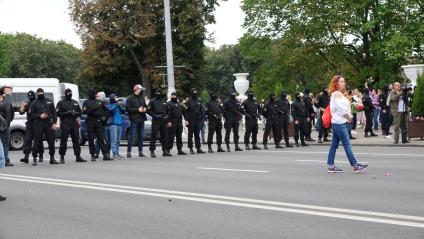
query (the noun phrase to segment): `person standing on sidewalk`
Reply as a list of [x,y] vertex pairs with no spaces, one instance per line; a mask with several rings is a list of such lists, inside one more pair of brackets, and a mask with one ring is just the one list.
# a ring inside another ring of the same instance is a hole
[[233,133],[233,139],[235,146],[235,151],[243,151],[239,146],[239,118],[241,116],[240,105],[236,98],[236,94],[235,90],[231,89],[229,95],[229,97],[225,100],[224,105],[224,116],[225,120],[224,124],[225,132],[225,141],[227,148],[227,152],[230,152],[230,136],[231,130]]
[[351,108],[349,100],[344,96],[346,89],[346,82],[343,76],[337,75],[332,78],[329,88],[329,92],[331,95],[330,108],[332,117],[331,120],[331,125],[333,132],[332,142],[330,147],[327,161],[328,169],[328,173],[340,173],[344,171],[334,165],[336,152],[340,142],[341,141],[350,164],[353,168],[354,173],[360,173],[368,167],[368,165],[359,164],[356,160],[354,155],[352,151],[352,146],[349,139],[348,131],[347,127],[347,123],[351,122],[353,117],[351,113]]
[[313,108],[312,99],[309,94],[310,94],[310,90],[309,89],[305,89],[304,92],[303,100],[307,111],[308,113],[308,117],[310,120],[306,122],[305,137],[306,139],[304,140],[309,141],[316,141],[311,137],[313,120],[315,117],[315,113]]
[[[247,99],[243,101],[241,107],[245,116],[245,125],[246,129],[244,137],[245,149],[246,150],[260,150],[261,148],[257,146],[258,123],[258,120],[260,116],[260,108],[259,104],[255,100],[253,91],[249,90],[247,93],[248,97]],[[250,137],[252,137],[252,148],[250,148]]]
[[400,134],[399,130],[401,130],[402,140],[402,144],[409,143],[407,139],[407,133],[408,111],[408,101],[406,91],[406,89],[402,90],[399,82],[394,82],[393,89],[390,93],[390,97],[389,102],[391,109],[391,113],[393,114],[394,136],[394,144],[399,144],[399,134]]
[[374,131],[379,129],[380,107],[379,95],[376,89],[373,89],[372,92],[371,96],[373,105],[374,106],[373,117],[373,125]]
[[[327,87],[322,90],[322,92],[317,98],[316,106],[320,109],[319,119],[317,120],[321,120],[323,112],[328,105],[330,100]],[[328,140],[328,129],[324,128],[325,127],[320,127],[319,132],[318,139],[318,143],[326,142],[330,142],[330,140]],[[324,137],[324,141],[323,139]]]
[[167,147],[169,153],[172,150],[174,142],[174,138],[176,140],[176,144],[178,152],[177,154],[180,155],[187,155],[187,153],[182,150],[183,144],[182,138],[183,130],[183,117],[185,114],[185,107],[178,101],[176,92],[172,92],[171,95],[171,100],[166,104],[168,104],[169,112],[169,116],[171,124],[171,128],[169,126],[167,140],[168,138]]
[[279,143],[281,133],[278,132],[280,127],[278,127],[279,122],[278,115],[278,108],[275,99],[275,95],[276,94],[272,93],[269,96],[269,100],[264,106],[262,109],[262,114],[266,119],[265,129],[264,132],[263,137],[263,141],[264,149],[267,150],[268,148],[268,139],[270,135],[270,134],[272,130],[275,144],[276,148],[277,147]]
[[135,85],[133,89],[134,90],[134,94],[128,97],[126,101],[126,105],[125,108],[128,113],[130,122],[130,136],[128,141],[127,152],[127,159],[132,157],[131,153],[134,141],[138,142],[138,150],[140,158],[147,158],[143,153],[143,142],[145,122],[147,120],[146,113],[147,107],[146,102],[143,96],[143,92],[144,88],[140,85]]
[[12,121],[14,118],[14,113],[10,97],[11,97],[12,87],[5,86],[0,89],[0,114],[6,122],[7,123],[7,127],[2,131],[0,131],[0,138],[2,142],[5,160],[5,166],[14,166],[10,161],[9,156],[9,152],[10,130],[10,125]]
[[206,112],[208,120],[208,153],[215,153],[212,149],[213,139],[214,134],[216,133],[217,152],[225,152],[222,148],[221,143],[222,145],[222,119],[224,110],[223,105],[219,100],[218,97],[215,92],[211,92],[210,95],[210,101],[207,103],[206,108]]
[[116,94],[111,94],[109,97],[109,103],[108,107],[109,113],[109,132],[110,140],[112,155],[113,159],[122,159],[122,157],[119,152],[121,136],[122,132],[122,125],[123,119],[122,114],[126,113],[124,109],[118,100],[118,98]]
[[365,88],[363,98],[362,96],[362,100],[364,107],[364,111],[366,120],[365,131],[364,129],[365,135],[365,137],[373,137],[378,136],[374,133],[373,128],[373,116],[374,106],[372,100],[372,99],[369,94],[370,93],[368,88]]
[[280,135],[279,140],[281,141],[283,137],[282,136],[282,131],[284,135],[285,145],[287,147],[292,147],[294,146],[289,143],[289,138],[288,129],[290,121],[291,107],[290,103],[287,98],[287,93],[283,91],[282,90],[280,97],[280,98],[277,102],[278,117],[280,122],[279,123],[279,130],[278,128]]
[[391,111],[390,106],[388,103],[387,105],[390,92],[389,87],[388,85],[387,85],[383,87],[383,91],[382,92],[379,96],[379,103],[381,111],[381,124],[382,134],[387,138],[392,138],[388,135],[390,135],[390,123]]
[[311,119],[309,118],[308,117],[309,113],[306,107],[302,97],[301,93],[295,93],[295,101],[292,103],[291,108],[291,112],[293,116],[295,127],[295,143],[296,147],[299,147],[299,135],[300,137],[301,145],[304,146],[309,146],[305,141],[306,135],[305,131],[306,133],[307,122]]
[[155,159],[156,140],[158,136],[158,133],[160,133],[160,137],[159,141],[161,142],[163,152],[162,156],[166,157],[170,157],[172,156],[168,150],[167,144],[168,130],[172,125],[170,118],[168,117],[169,113],[169,107],[167,103],[163,99],[162,89],[157,89],[155,92],[155,97],[149,101],[147,113],[152,116],[152,120],[150,144],[149,151],[150,149],[150,156]]

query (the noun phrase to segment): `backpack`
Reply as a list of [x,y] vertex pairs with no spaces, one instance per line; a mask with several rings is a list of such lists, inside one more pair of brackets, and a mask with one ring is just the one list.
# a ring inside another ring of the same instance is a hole
[[330,101],[326,108],[325,109],[322,115],[322,124],[323,128],[327,129],[330,128],[332,115],[331,114],[331,110],[330,108],[331,98]]

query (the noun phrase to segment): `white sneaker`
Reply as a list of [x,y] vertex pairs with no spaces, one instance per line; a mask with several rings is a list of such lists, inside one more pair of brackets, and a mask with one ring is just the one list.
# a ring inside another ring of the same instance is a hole
[[355,131],[351,131],[352,134],[357,134],[357,132]]
[[384,137],[387,139],[392,139],[392,137],[388,135]]

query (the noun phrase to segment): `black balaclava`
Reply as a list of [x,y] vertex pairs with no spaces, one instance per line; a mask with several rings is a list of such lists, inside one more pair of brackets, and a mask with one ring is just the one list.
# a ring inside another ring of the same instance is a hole
[[38,88],[36,92],[37,96],[38,99],[43,100],[45,99],[44,92],[45,91],[41,88]]
[[270,93],[269,98],[270,102],[274,102],[275,100],[275,94],[274,93]]
[[162,91],[159,89],[158,88],[155,92],[155,97],[160,100],[161,100],[162,96]]
[[368,88],[365,88],[364,90],[364,94],[368,96],[369,96],[369,92],[370,92]]
[[254,93],[250,88],[247,93],[248,99],[250,100],[254,100]]
[[179,100],[177,100],[177,96],[176,92],[172,92],[171,95],[171,101],[175,103]]
[[72,100],[72,90],[70,89],[66,89],[65,92],[65,99],[68,100]]
[[309,89],[305,89],[304,91],[304,95],[305,95],[309,96],[310,92],[310,90]]
[[236,98],[236,93],[232,88],[229,93],[230,99],[235,100]]
[[328,95],[328,93],[327,88],[323,88],[322,93],[326,95]]
[[218,98],[215,92],[211,92],[210,95],[210,99],[214,101],[216,101],[217,97]]
[[28,92],[27,95],[30,102],[31,102],[36,99],[36,95],[34,91],[32,91],[32,90]]
[[97,92],[93,89],[92,89],[88,91],[88,96],[90,100],[95,100]]
[[192,88],[191,91],[191,98],[194,100],[196,100],[198,96],[198,93],[196,89],[194,88]]
[[386,84],[383,88],[383,92],[386,93],[390,92],[389,91],[389,86],[387,85]]
[[286,100],[287,98],[287,93],[284,91],[282,91],[280,96],[282,100]]
[[300,93],[295,93],[295,97],[296,101],[301,101],[301,97]]

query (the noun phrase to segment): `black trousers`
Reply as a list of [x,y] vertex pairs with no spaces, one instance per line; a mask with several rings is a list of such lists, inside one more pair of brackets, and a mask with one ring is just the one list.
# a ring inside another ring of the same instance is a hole
[[94,139],[97,138],[102,154],[104,155],[108,154],[108,151],[104,133],[104,126],[99,120],[91,119],[87,119],[86,121],[88,134],[89,150],[91,155],[95,155],[95,143]]
[[255,144],[257,143],[258,125],[257,119],[256,118],[254,119],[246,119],[245,121],[245,125],[246,129],[244,137],[244,142],[245,144],[249,144],[250,143],[249,141],[251,135],[252,139],[252,143]]
[[61,136],[59,152],[60,155],[64,155],[66,154],[68,138],[71,136],[73,147],[75,157],[76,156],[80,156],[81,154],[81,149],[79,143],[80,134],[79,129],[76,123],[77,122],[73,122],[63,121],[61,124]]
[[[35,144],[35,140],[34,127],[33,123],[29,123],[27,122],[25,129],[24,148],[25,149],[23,151],[25,155],[29,155],[31,152],[34,146],[33,144]],[[41,141],[41,143],[42,144],[35,146],[39,148],[39,150],[38,152],[42,155],[44,152],[44,148],[43,141]],[[33,156],[35,157],[38,155],[36,155],[33,150]]]
[[154,151],[156,148],[156,142],[159,131],[160,133],[160,141],[162,146],[162,150],[166,150],[167,148],[167,140],[168,132],[167,121],[163,119],[153,119],[152,122],[152,128],[150,141],[150,145],[149,149],[150,151]]
[[278,132],[280,128],[279,125],[281,123],[279,123],[277,118],[273,118],[273,119],[268,118],[266,121],[265,129],[263,137],[263,144],[267,144],[269,135],[270,135],[271,130],[273,131],[274,139],[275,144],[279,143],[279,134]]
[[386,111],[385,114],[382,110],[380,113],[381,113],[382,127],[382,131],[384,135],[389,135],[390,127],[390,112]]
[[54,156],[55,152],[55,132],[51,124],[46,121],[39,121],[34,123],[34,141],[35,141],[33,145],[33,155],[39,155],[42,153],[42,149],[39,145],[43,145],[43,135],[45,135],[48,145],[49,150],[49,154],[50,156]]
[[365,134],[373,132],[372,130],[373,124],[373,115],[371,110],[371,112],[367,111],[365,111],[366,123],[365,130]]
[[306,122],[305,137],[306,139],[310,139],[311,137],[312,127],[313,121],[313,117],[310,117],[311,120],[308,122],[307,120]]
[[216,141],[217,145],[221,145],[222,143],[222,121],[218,119],[209,119],[208,124],[208,140],[207,142],[209,146],[213,144],[213,137],[216,132]]
[[180,151],[182,148],[183,144],[182,140],[183,126],[181,121],[179,122],[172,122],[172,126],[169,128],[168,129],[168,135],[167,139],[168,141],[167,146],[168,144],[167,149],[170,150],[173,148],[174,140],[176,137],[176,145],[178,150]]
[[305,140],[306,134],[307,120],[304,118],[299,118],[298,120],[297,118],[298,124],[295,124],[295,134],[294,138],[296,143],[298,143],[299,139],[299,135],[300,137],[301,142],[304,142]]
[[235,144],[238,144],[239,140],[239,122],[235,120],[225,120],[224,126],[225,130],[225,143],[228,144],[230,143],[230,136],[232,130],[233,132],[233,139]]
[[[280,122],[280,127],[281,129],[279,130],[280,134],[278,137],[279,137],[279,143],[282,139],[284,135],[284,138],[284,139],[287,144],[289,143],[289,135],[288,130],[289,122],[289,118],[287,115],[286,117],[280,118],[279,124]],[[281,135],[282,133],[283,135]]]
[[188,132],[188,146],[189,148],[193,148],[193,136],[194,138],[196,148],[200,148],[201,147],[200,138],[200,121],[189,121]]

